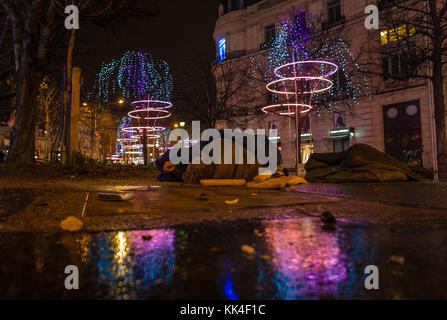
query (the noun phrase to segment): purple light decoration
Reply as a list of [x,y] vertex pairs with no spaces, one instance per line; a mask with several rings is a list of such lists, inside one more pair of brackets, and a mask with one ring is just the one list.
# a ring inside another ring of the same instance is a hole
[[306,48],[308,47],[310,38],[314,31],[314,24],[307,12],[307,10],[295,7],[290,8],[290,14],[288,18],[284,18],[280,19],[280,23],[286,28],[287,32],[287,43],[294,48],[295,58],[299,57],[298,52],[300,49],[305,58],[308,56]]

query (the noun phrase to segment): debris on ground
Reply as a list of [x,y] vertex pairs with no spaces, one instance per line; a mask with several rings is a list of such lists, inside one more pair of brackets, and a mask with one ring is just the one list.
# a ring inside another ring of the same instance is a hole
[[134,197],[134,193],[130,192],[116,191],[110,191],[106,192],[101,192],[97,195],[99,200],[110,201],[125,201],[132,200]]
[[144,241],[150,241],[152,238],[152,236],[150,235],[143,235],[142,238]]
[[405,259],[403,256],[398,256],[392,255],[390,258],[390,262],[393,263],[402,265],[403,263],[404,265]]
[[226,200],[225,203],[230,205],[235,204],[237,204],[239,202],[239,198],[237,198],[233,200]]
[[286,184],[286,181],[280,178],[273,178],[260,183],[251,182],[247,183],[247,187],[249,188],[256,189],[281,189],[285,188]]
[[225,186],[232,187],[245,186],[246,184],[246,180],[244,179],[202,179],[201,181],[200,179],[200,184],[204,186]]
[[286,182],[286,186],[290,187],[293,186],[300,184],[307,184],[307,182],[303,177],[297,176],[282,176],[278,179],[281,179],[285,181]]
[[264,174],[258,175],[253,179],[253,182],[257,183],[261,183],[271,178],[272,174],[271,172],[267,173],[265,172]]
[[326,211],[321,214],[320,219],[322,223],[322,228],[326,230],[334,230],[335,228],[336,220],[332,213],[328,211]]
[[198,200],[204,200],[202,201],[208,200],[208,196],[207,193],[201,193],[198,198]]
[[242,245],[241,247],[241,251],[246,254],[251,256],[254,255],[255,251],[256,250],[252,247],[248,245]]
[[79,231],[83,226],[83,222],[79,219],[73,216],[69,216],[60,223],[60,226],[62,230],[73,232]]

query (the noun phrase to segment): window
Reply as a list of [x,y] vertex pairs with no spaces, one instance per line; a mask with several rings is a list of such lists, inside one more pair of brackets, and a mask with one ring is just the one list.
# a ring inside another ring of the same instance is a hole
[[339,0],[333,0],[328,3],[328,23],[329,25],[332,24],[342,21],[341,8],[341,1]]
[[217,41],[218,55],[217,57],[219,62],[220,62],[226,59],[226,41],[225,37],[221,36]]
[[339,70],[334,74],[332,79],[334,84],[333,86],[333,90],[337,90],[337,91],[341,90],[345,90],[347,85],[347,81],[346,76],[341,70]]
[[413,36],[415,33],[415,26],[403,25],[398,27],[389,29],[388,30],[384,30],[380,32],[381,44],[383,45],[387,45],[402,39]]
[[270,25],[265,27],[265,42],[267,43],[271,43],[275,40],[276,36],[275,25]]
[[382,57],[383,77],[385,81],[391,78],[405,78],[414,74],[415,69],[416,70],[415,66],[410,65],[411,60],[411,55],[407,52],[395,52],[386,54]]
[[239,0],[231,0],[231,11],[238,10],[240,9],[239,4]]

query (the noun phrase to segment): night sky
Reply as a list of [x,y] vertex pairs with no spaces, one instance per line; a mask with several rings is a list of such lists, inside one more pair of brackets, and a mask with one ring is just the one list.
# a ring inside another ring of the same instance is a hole
[[217,0],[172,0],[160,5],[160,12],[156,17],[144,20],[125,20],[117,22],[118,27],[100,27],[89,24],[83,29],[81,16],[81,27],[75,54],[75,64],[83,69],[84,75],[90,78],[98,71],[102,61],[108,62],[114,58],[118,58],[128,50],[142,49],[151,53],[155,58],[164,59],[168,62],[174,75],[184,72],[188,66],[184,60],[198,48],[209,56],[210,62],[214,59],[215,48],[212,36],[217,18]]

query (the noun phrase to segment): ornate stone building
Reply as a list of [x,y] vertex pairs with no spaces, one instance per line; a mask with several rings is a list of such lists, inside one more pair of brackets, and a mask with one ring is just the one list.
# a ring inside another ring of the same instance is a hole
[[[434,134],[433,101],[429,83],[424,80],[395,81],[382,76],[368,76],[368,96],[358,97],[358,103],[349,110],[337,110],[331,113],[311,114],[308,129],[301,135],[304,162],[311,152],[329,152],[346,150],[350,145],[357,143],[365,143],[405,161],[433,169],[435,161]],[[292,6],[305,8],[314,16],[321,16],[328,29],[342,25],[341,37],[348,43],[355,56],[361,56],[365,47],[378,46],[384,48],[392,45],[392,34],[387,30],[367,30],[364,23],[366,18],[365,7],[372,4],[380,5],[379,1],[363,0],[267,0],[261,1],[239,0],[221,0],[219,6],[219,17],[216,24],[214,35],[216,46],[216,63],[224,63],[230,59],[248,65],[251,57],[264,50],[269,50],[269,44],[277,35],[278,18],[285,17]],[[286,167],[295,167],[294,135],[288,134],[288,120],[283,117],[271,115],[246,122],[246,128],[260,128],[277,130],[272,132],[280,139]],[[392,73],[403,72],[406,66],[404,57],[391,53],[380,57],[383,68]],[[252,107],[257,108],[270,104],[266,89],[263,95],[260,90]],[[404,26],[398,32],[402,31],[411,36],[412,31]],[[222,121],[217,125],[222,128],[229,125]],[[362,59],[372,59],[370,56]]]

